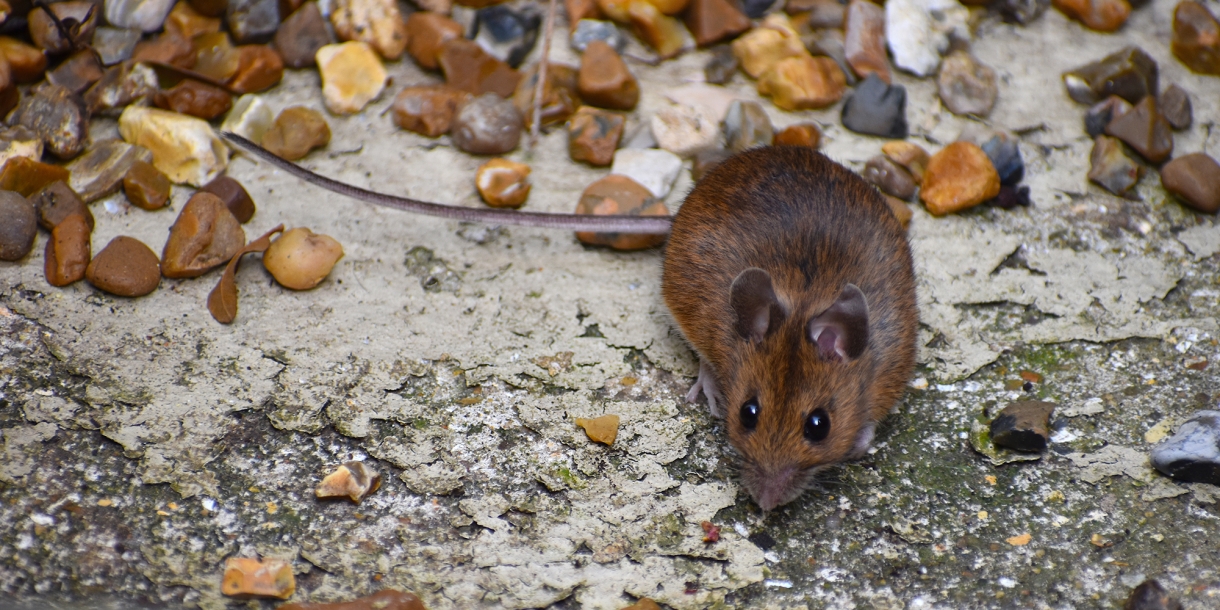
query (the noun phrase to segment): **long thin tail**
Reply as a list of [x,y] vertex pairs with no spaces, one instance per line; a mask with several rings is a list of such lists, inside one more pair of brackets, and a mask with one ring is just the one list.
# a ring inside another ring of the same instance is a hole
[[231,143],[259,158],[305,181],[338,194],[385,207],[431,216],[490,224],[538,227],[587,232],[615,232],[657,234],[669,233],[672,222],[671,216],[649,216],[558,214],[492,209],[476,209],[434,203],[376,192],[327,178],[281,158],[247,139],[231,132],[221,132],[222,136]]

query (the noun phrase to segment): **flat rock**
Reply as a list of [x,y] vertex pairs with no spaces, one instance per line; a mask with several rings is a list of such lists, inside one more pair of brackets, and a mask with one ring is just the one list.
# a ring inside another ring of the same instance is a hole
[[380,60],[369,46],[362,42],[348,42],[324,46],[318,50],[316,57],[323,84],[323,96],[327,109],[336,114],[353,114],[359,112],[371,101],[377,98],[384,89],[388,75]]
[[689,157],[701,151],[718,147],[720,136],[720,122],[711,109],[701,105],[692,106],[683,104],[676,104],[659,108],[653,115],[649,122],[650,129],[660,148],[682,157]]
[[229,150],[205,120],[157,109],[129,106],[119,118],[119,131],[126,142],[144,147],[152,153],[154,165],[174,182],[202,186],[219,174],[228,164]]
[[1021,452],[1043,452],[1048,444],[1050,434],[1049,427],[1049,418],[1056,405],[1053,403],[1041,401],[1023,401],[1010,404],[1000,411],[990,425],[990,434],[992,442],[998,446]]
[[1161,168],[1161,181],[1165,189],[1175,195],[1192,208],[1200,212],[1212,214],[1220,210],[1220,165],[1212,158],[1204,153],[1192,153],[1174,159]]
[[657,149],[621,149],[615,153],[611,171],[611,175],[621,175],[632,179],[632,181],[646,188],[655,198],[662,199],[668,195],[682,167],[682,161],[679,156],[668,151]]
[[[583,192],[575,210],[576,214],[613,215],[669,215],[668,210],[663,202],[646,188],[628,176],[613,173],[590,184]],[[582,243],[606,246],[618,250],[634,250],[658,246],[665,241],[665,235],[635,234],[611,232],[594,233],[590,232],[577,232],[576,236]]]
[[161,276],[157,257],[153,251],[137,239],[126,236],[116,236],[91,261],[87,267],[85,276],[89,283],[101,290],[118,296],[129,297],[145,296],[155,290],[159,284]]
[[691,175],[692,179],[697,182],[728,158],[735,154],[725,149],[716,149],[701,152],[692,159]]
[[1154,447],[1151,452],[1150,459],[1152,466],[1161,472],[1176,479],[1193,482],[1199,482],[1220,485],[1220,411],[1204,410],[1196,413],[1188,420],[1180,426],[1174,435]]
[[848,5],[845,27],[845,38],[844,49],[846,61],[858,77],[863,79],[870,75],[876,75],[886,83],[891,82],[891,75],[885,47],[886,43],[885,30],[885,9],[867,0],[852,0]]
[[32,248],[37,234],[38,220],[35,208],[23,195],[12,191],[4,190],[0,192],[0,218],[5,219],[0,225],[0,260],[11,261],[21,260]]
[[1168,122],[1157,110],[1155,96],[1148,95],[1129,112],[1112,120],[1106,127],[1107,134],[1118,138],[1128,144],[1142,156],[1152,163],[1160,163],[1168,158],[1172,153],[1174,144],[1172,130]]
[[979,146],[968,142],[961,141],[952,143],[930,158],[919,195],[930,213],[938,216],[962,211],[997,196],[1000,190],[999,176],[986,154]]
[[1177,3],[1173,16],[1171,50],[1178,59],[1191,70],[1201,74],[1220,75],[1220,23],[1204,4],[1191,1],[1185,1]]
[[87,204],[118,191],[124,177],[130,168],[138,161],[149,162],[153,159],[150,151],[142,147],[129,144],[119,139],[115,138],[95,143],[87,152],[73,161],[67,168],[71,174],[70,186]]
[[1142,168],[1125,153],[1122,143],[1118,139],[1102,135],[1095,138],[1090,158],[1090,169],[1086,177],[1116,195],[1124,196],[1137,184],[1142,174]]
[[451,130],[451,137],[455,146],[464,151],[476,154],[504,154],[516,148],[519,142],[524,123],[521,113],[511,102],[493,93],[486,93],[471,100],[458,109]]
[[161,274],[168,278],[187,278],[199,276],[214,268],[227,263],[245,244],[245,235],[237,219],[219,197],[207,192],[200,191],[194,194],[183,207],[171,228],[160,262]]
[[843,104],[841,118],[843,126],[858,133],[896,139],[902,139],[907,136],[908,128],[905,114],[906,102],[906,90],[900,85],[889,85],[874,74],[871,74],[855,87],[852,93]]

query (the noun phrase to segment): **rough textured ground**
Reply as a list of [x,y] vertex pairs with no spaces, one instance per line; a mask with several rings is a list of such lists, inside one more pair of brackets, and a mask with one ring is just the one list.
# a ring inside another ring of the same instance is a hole
[[[674,608],[1040,608],[1115,607],[1144,577],[1156,577],[1191,610],[1220,606],[1220,488],[1171,482],[1147,467],[1148,442],[1217,399],[1220,227],[1167,198],[1154,174],[1141,182],[1136,200],[1118,199],[1085,182],[1090,142],[1058,79],[1060,72],[1135,43],[1159,60],[1163,83],[1178,82],[1194,95],[1195,124],[1176,138],[1176,152],[1220,152],[1213,129],[1220,112],[1220,79],[1189,74],[1167,51],[1173,2],[1158,0],[1139,10],[1116,36],[1089,33],[1052,11],[1026,29],[984,20],[973,51],[1001,74],[1000,96],[990,126],[1019,132],[1035,207],[1010,211],[983,209],[939,220],[917,210],[910,230],[919,272],[922,325],[918,378],[866,459],[833,471],[818,490],[766,516],[739,489],[723,428],[702,407],[679,400],[696,369],[691,354],[671,328],[658,294],[660,251],[626,254],[583,248],[567,233],[463,225],[373,208],[311,189],[242,157],[230,166],[260,206],[247,231],[252,238],[280,222],[336,236],[348,253],[328,280],[311,292],[284,291],[255,263],[239,272],[240,314],[230,327],[213,322],[203,304],[217,277],[166,282],[149,298],[111,298],[82,283],[56,290],[42,279],[42,238],[26,261],[0,264],[0,524],[0,589],[34,608],[80,598],[122,609],[140,601],[175,606],[274,605],[227,600],[218,594],[224,557],[262,555],[289,559],[298,573],[297,600],[338,600],[390,586],[415,590],[434,608],[620,608],[645,595]],[[476,205],[471,177],[480,160],[390,126],[387,94],[358,117],[330,119],[335,139],[304,164],[344,181],[454,204]],[[968,445],[971,427],[1012,400],[1027,396],[1058,402],[1052,448],[1040,461],[994,466]],[[533,154],[515,153],[535,167],[531,210],[569,211],[585,185],[605,173],[567,162],[565,135],[546,134]],[[119,196],[96,206],[95,250],[120,233],[159,247],[188,189],[177,189],[174,209],[153,213],[128,208]],[[979,126],[941,110],[933,81],[897,77],[908,89],[913,139],[934,149]],[[362,504],[315,501],[312,487],[337,462],[366,458],[386,475],[383,487]],[[787,114],[768,107],[777,126],[813,119],[825,125],[828,155],[859,169],[882,143],[839,128],[838,109]],[[700,77],[705,52],[655,66],[632,65],[645,84],[631,130],[663,103],[663,88]],[[322,108],[315,75],[295,72],[268,98],[275,109],[299,103]],[[624,424],[614,448],[591,444],[571,419],[604,413],[619,414]],[[396,87],[435,78],[401,63],[392,67]],[[719,544],[703,544],[703,519],[723,527]],[[575,64],[559,28],[554,56]],[[1044,377],[1026,390],[1018,373],[1027,369]],[[752,84],[739,75],[732,86],[753,100]],[[669,200],[675,209],[690,181],[686,177]]]

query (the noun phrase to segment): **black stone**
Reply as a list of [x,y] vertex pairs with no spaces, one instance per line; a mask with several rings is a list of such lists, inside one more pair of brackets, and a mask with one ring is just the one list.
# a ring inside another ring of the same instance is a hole
[[514,68],[519,67],[536,43],[541,23],[541,14],[527,6],[517,11],[504,5],[495,5],[477,11],[474,25],[476,42],[490,54],[507,63]]
[[[1026,186],[1001,186],[999,194],[989,202],[992,206],[1006,210],[1018,207],[1028,207],[1032,205],[1030,198],[1030,189]],[[1034,389],[1034,385],[1030,382],[1026,381],[1022,386],[1024,391],[1029,392]]]
[[1064,73],[1063,80],[1070,96],[1079,103],[1091,104],[1115,94],[1135,105],[1147,95],[1155,95],[1158,90],[1158,67],[1154,59],[1137,46],[1129,46],[1100,60]]
[[1150,461],[1153,467],[1165,474],[1177,479],[1190,482],[1202,482],[1220,486],[1220,411],[1205,410],[1199,412],[1189,420],[1181,425],[1173,436],[1154,447],[1150,455]]
[[990,159],[998,174],[1002,186],[1011,186],[1020,182],[1024,174],[1024,164],[1017,142],[1003,135],[998,135],[993,137],[985,143],[981,147]]
[[1055,406],[1054,403],[1039,401],[1024,401],[1011,404],[1004,408],[990,424],[990,434],[992,442],[997,446],[1023,452],[1042,452],[1047,448],[1049,437],[1049,417]]
[[776,542],[774,538],[765,532],[756,532],[749,535],[747,539],[766,552],[775,546]]
[[1149,579],[1134,588],[1123,606],[1123,610],[1181,610],[1181,605],[1177,600],[1169,596],[1163,587],[1155,580]]
[[742,10],[750,19],[758,19],[763,17],[776,2],[776,0],[742,0],[741,5]]
[[889,85],[874,74],[870,74],[866,79],[856,86],[852,94],[844,103],[841,118],[844,127],[858,133],[894,139],[905,139],[909,133],[905,113],[906,94],[905,88],[900,85]]

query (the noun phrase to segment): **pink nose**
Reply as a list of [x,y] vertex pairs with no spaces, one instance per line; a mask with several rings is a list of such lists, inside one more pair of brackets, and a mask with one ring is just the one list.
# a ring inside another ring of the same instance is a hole
[[765,470],[761,470],[755,475],[751,491],[757,503],[764,512],[768,512],[792,499],[795,495],[794,481],[797,468],[789,466],[781,468],[774,472],[769,472]]

